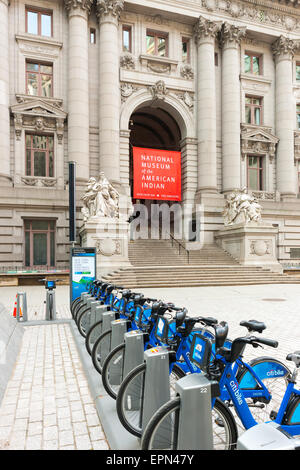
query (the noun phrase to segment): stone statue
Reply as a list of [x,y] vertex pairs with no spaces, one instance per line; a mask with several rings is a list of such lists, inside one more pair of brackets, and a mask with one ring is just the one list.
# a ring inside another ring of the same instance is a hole
[[261,220],[261,212],[262,208],[257,201],[255,197],[247,193],[247,189],[245,186],[243,189],[234,191],[228,195],[226,200],[225,207],[223,214],[224,218],[224,225],[231,225],[239,223],[260,222]]
[[115,188],[108,181],[103,172],[100,172],[98,181],[93,177],[89,179],[86,193],[81,197],[83,204],[82,212],[84,221],[87,221],[91,217],[104,217],[119,218],[119,194]]

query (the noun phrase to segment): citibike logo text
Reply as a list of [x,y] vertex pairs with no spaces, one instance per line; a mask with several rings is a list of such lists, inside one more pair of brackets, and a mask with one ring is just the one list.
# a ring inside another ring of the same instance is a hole
[[275,369],[271,370],[267,372],[267,376],[270,377],[280,376],[284,375],[284,371],[280,370],[273,370]]
[[237,400],[239,405],[242,405],[243,403],[242,395],[238,388],[237,384],[233,381],[231,381],[230,384],[232,390]]

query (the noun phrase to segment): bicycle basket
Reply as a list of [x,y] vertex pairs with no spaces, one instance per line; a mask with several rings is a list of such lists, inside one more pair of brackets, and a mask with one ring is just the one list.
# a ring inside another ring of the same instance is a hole
[[176,320],[162,316],[158,316],[155,328],[154,336],[155,334],[156,339],[163,343],[167,344],[175,338],[176,332]]
[[208,368],[210,362],[212,350],[212,343],[210,339],[206,336],[200,333],[196,333],[193,338],[190,353],[190,360],[198,367],[205,372],[209,369]]

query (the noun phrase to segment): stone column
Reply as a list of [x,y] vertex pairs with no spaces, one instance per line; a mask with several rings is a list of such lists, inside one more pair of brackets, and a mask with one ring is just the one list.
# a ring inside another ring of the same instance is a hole
[[198,153],[198,178],[197,193],[217,193],[217,170],[216,147],[216,98],[215,75],[215,42],[216,36],[222,25],[200,17],[195,27],[195,38],[198,49],[197,92],[197,108],[198,112],[197,121]]
[[275,73],[275,119],[276,135],[279,139],[277,147],[276,172],[277,174],[277,190],[280,191],[282,199],[296,197],[294,157],[294,141],[295,119],[295,105],[293,93],[292,78],[292,72],[294,51],[296,46],[295,42],[287,38],[280,36],[272,45],[275,61],[276,72]]
[[124,5],[123,0],[97,0],[97,9],[100,27],[99,50],[99,65],[100,69],[99,80],[99,147],[100,169],[113,185],[120,186],[120,134],[119,122],[120,116],[120,96],[119,73],[119,53],[118,30],[118,19]]
[[68,85],[68,155],[70,161],[75,161],[77,165],[76,172],[78,181],[86,181],[89,177],[89,95],[88,72],[88,17],[93,0],[65,0],[65,6],[69,13],[69,30]]
[[8,8],[9,0],[0,0],[0,69],[0,159],[1,163],[0,172],[0,181],[2,186],[6,186],[11,184],[10,169],[10,127],[9,104],[9,50],[8,27]]
[[240,91],[240,56],[239,47],[241,39],[245,36],[246,28],[241,28],[224,22],[221,33],[222,55],[222,152],[223,174],[223,192],[228,192],[234,189],[240,189],[241,185],[241,159],[240,136],[241,108]]

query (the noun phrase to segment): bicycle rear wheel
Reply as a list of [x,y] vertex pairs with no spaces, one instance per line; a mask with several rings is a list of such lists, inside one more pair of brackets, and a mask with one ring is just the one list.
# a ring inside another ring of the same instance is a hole
[[[180,414],[180,397],[176,397],[165,404],[155,413],[147,425],[142,436],[141,447],[142,450],[177,450],[178,434]],[[235,423],[232,415],[224,403],[217,399],[212,411],[214,450],[234,450],[237,440],[237,432]]]
[[[131,371],[125,378],[120,386],[116,400],[116,405],[117,413],[121,423],[127,431],[140,438],[142,434],[142,417],[144,393],[144,388],[146,368],[146,363],[143,363]],[[174,383],[185,375],[183,371],[174,363],[173,369],[170,375],[170,393],[171,397],[175,396]]]

